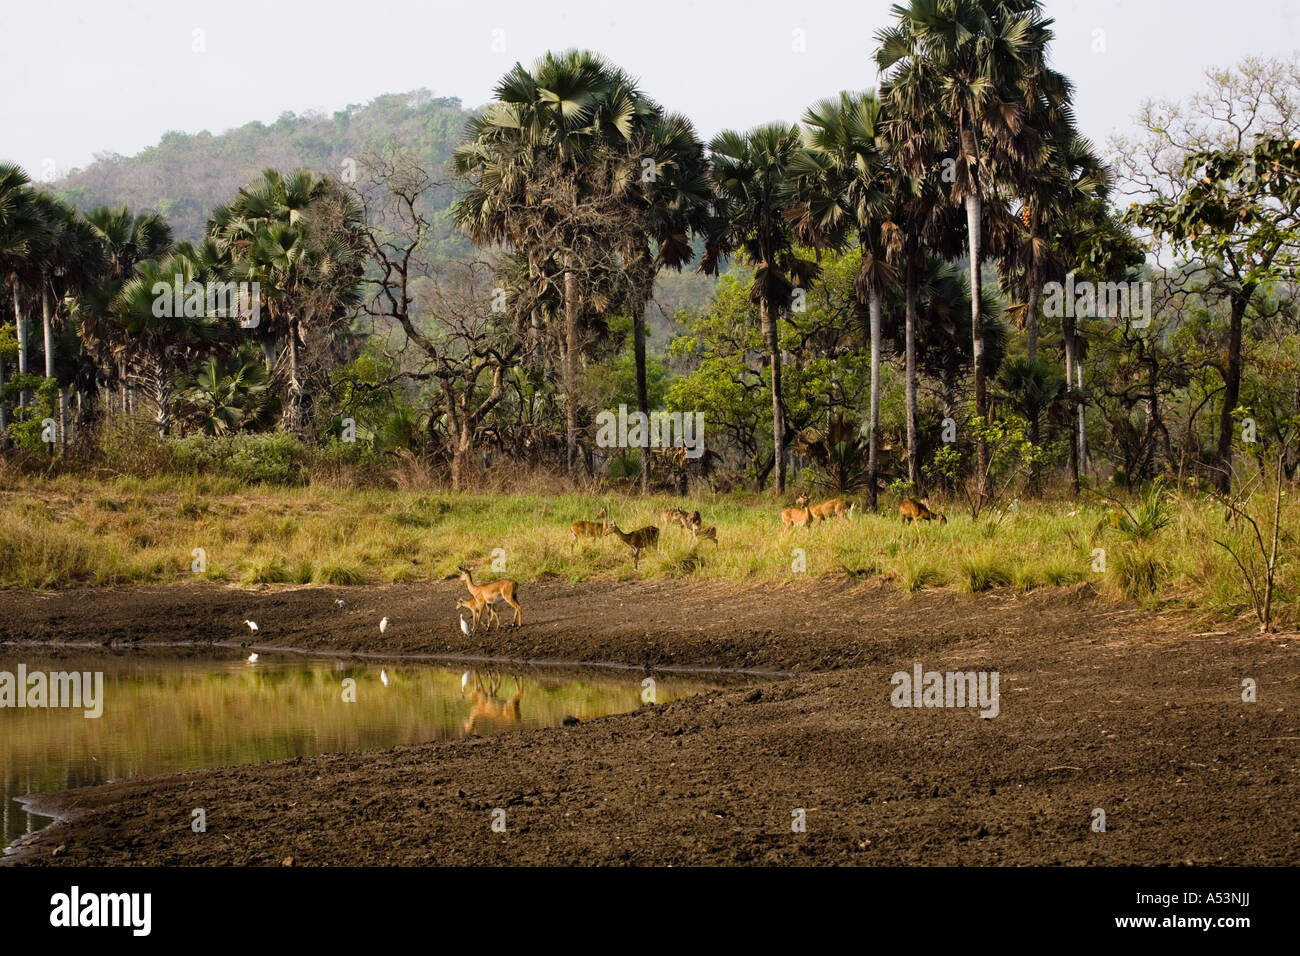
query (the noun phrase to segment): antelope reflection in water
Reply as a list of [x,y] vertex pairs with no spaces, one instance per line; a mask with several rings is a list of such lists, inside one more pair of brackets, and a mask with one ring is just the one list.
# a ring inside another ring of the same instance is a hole
[[473,687],[470,693],[472,705],[469,717],[462,724],[463,733],[472,734],[481,722],[506,725],[517,725],[520,720],[520,701],[523,689],[521,679],[516,675],[511,675],[515,688],[514,692],[507,700],[497,697],[503,675],[489,671],[483,676],[477,670],[473,674]]

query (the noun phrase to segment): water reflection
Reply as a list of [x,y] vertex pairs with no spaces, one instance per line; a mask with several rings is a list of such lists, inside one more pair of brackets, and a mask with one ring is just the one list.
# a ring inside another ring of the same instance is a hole
[[[582,720],[641,707],[641,673],[563,672],[548,670],[449,669],[410,662],[358,662],[262,653],[255,664],[241,659],[177,659],[141,652],[56,652],[44,656],[9,647],[0,648],[0,671],[16,672],[20,662],[32,670],[104,672],[103,716],[88,720],[79,709],[0,708],[0,776],[3,780],[3,846],[50,822],[26,811],[13,797],[147,775],[328,753],[378,749],[520,728],[557,726],[569,715]],[[719,686],[712,679],[661,677],[655,688],[660,703]]]

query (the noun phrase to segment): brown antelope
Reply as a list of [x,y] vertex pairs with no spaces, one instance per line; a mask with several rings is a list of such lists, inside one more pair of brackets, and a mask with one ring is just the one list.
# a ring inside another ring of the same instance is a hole
[[697,523],[692,529],[694,537],[698,540],[703,539],[711,540],[716,546],[717,542],[717,535],[716,526],[712,525],[706,528],[701,529]]
[[795,507],[785,509],[780,513],[784,532],[792,527],[807,527],[811,525],[813,517],[811,510],[808,506],[808,498],[805,494],[797,497]]
[[[459,579],[465,582],[473,601],[489,607],[502,599],[514,609],[513,624],[517,627],[522,627],[522,609],[517,600],[518,583],[511,579],[505,578],[481,585],[474,585],[471,573],[465,566],[460,566]],[[494,617],[496,613],[493,607]]]
[[495,609],[494,603],[487,603],[477,598],[467,600],[459,599],[456,603],[457,609],[470,609],[473,619],[472,629],[476,630],[482,614],[485,609],[489,612],[495,624],[499,627],[499,617]]
[[902,499],[899,509],[901,519],[905,522],[913,522],[917,520],[938,520],[940,524],[946,524],[947,519],[943,514],[931,511],[927,505],[918,500],[909,497]]
[[716,526],[702,527],[702,520],[699,512],[694,510],[683,523],[694,540],[707,539],[717,544]]
[[679,508],[670,508],[661,511],[661,523],[666,526],[677,524],[688,531],[701,522],[699,511],[689,512]]
[[596,517],[600,520],[594,522],[586,521],[576,521],[571,524],[570,531],[574,544],[582,537],[603,537],[607,532],[608,524],[606,508],[598,510]]
[[820,521],[824,521],[830,517],[845,517],[851,520],[853,510],[855,506],[851,504],[847,506],[842,498],[834,498],[811,506],[809,510],[814,518]]
[[659,530],[658,526],[647,526],[631,532],[624,532],[615,524],[611,524],[606,533],[616,535],[634,550],[634,568],[639,567],[639,554],[642,549],[657,548]]

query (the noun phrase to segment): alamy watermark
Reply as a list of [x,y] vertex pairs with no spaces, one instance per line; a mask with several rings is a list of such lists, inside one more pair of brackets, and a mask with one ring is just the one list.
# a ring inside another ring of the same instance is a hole
[[1152,316],[1152,283],[1144,281],[1095,283],[1088,280],[1076,281],[1074,273],[1068,273],[1065,283],[1052,281],[1044,285],[1043,314],[1050,318],[1072,317],[1083,318],[1109,317],[1129,319],[1132,327],[1139,329],[1149,327]]
[[617,414],[611,411],[602,411],[596,415],[597,430],[596,445],[602,448],[655,448],[680,446],[686,449],[686,458],[697,459],[704,455],[704,413],[659,412],[643,413],[639,411],[629,412],[626,405],[619,405]]
[[29,673],[25,664],[19,664],[16,674],[10,671],[0,671],[0,708],[56,708],[63,707],[83,709],[85,718],[100,718],[103,710],[103,672],[53,672],[33,671]]
[[923,670],[921,663],[916,662],[911,673],[900,671],[893,674],[891,679],[894,689],[891,694],[891,705],[898,708],[923,707],[980,707],[980,717],[992,719],[1000,712],[999,671],[940,672]]
[[150,291],[154,296],[152,314],[156,317],[194,317],[213,316],[238,317],[240,328],[256,328],[260,323],[260,282],[211,282],[201,283],[195,280],[184,282],[182,274],[175,274],[173,283],[156,282]]

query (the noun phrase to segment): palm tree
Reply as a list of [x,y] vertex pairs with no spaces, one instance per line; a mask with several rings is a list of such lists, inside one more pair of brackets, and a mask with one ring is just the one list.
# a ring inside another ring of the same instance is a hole
[[891,217],[889,189],[893,177],[887,167],[880,134],[882,104],[873,90],[859,94],[843,92],[837,98],[821,101],[805,113],[805,147],[791,163],[800,200],[796,207],[796,236],[816,246],[841,246],[848,237],[855,239],[862,253],[854,294],[869,316],[870,360],[870,403],[868,433],[867,507],[874,512],[877,504],[879,427],[882,288],[897,281],[897,270],[889,263],[901,253],[903,234]]
[[[0,275],[9,283],[18,345],[18,373],[25,374],[27,370],[27,348],[26,322],[21,306],[20,295],[24,286],[30,287],[35,284],[33,259],[44,238],[44,226],[34,202],[34,192],[30,187],[30,179],[20,167],[10,164],[0,164]],[[4,403],[0,400],[0,433],[6,429],[6,411]],[[0,360],[0,388],[3,387],[3,362]],[[25,397],[20,395],[20,404],[25,403]]]
[[311,425],[312,395],[301,360],[309,331],[319,324],[330,324],[347,315],[359,303],[362,262],[361,211],[343,188],[304,169],[286,177],[275,169],[267,169],[262,179],[242,189],[231,205],[216,209],[208,232],[214,243],[200,255],[210,259],[229,258],[228,273],[239,281],[259,284],[259,303],[268,319],[256,329],[266,349],[268,370],[274,368],[274,342],[284,339],[288,396],[284,411],[284,424],[290,431],[301,432]]
[[118,355],[129,358],[155,407],[157,428],[160,436],[170,435],[172,425],[174,381],[178,372],[199,348],[205,347],[217,332],[214,319],[203,310],[196,314],[188,314],[185,308],[158,309],[155,286],[171,287],[178,275],[182,284],[209,279],[195,259],[183,250],[156,260],[143,260],[135,266],[134,275],[124,282],[110,306],[115,322],[104,329],[109,347]]
[[774,463],[776,470],[776,495],[785,495],[786,440],[781,387],[781,357],[777,329],[780,311],[790,307],[794,288],[808,288],[819,272],[816,263],[795,256],[793,226],[786,213],[795,196],[791,164],[802,142],[799,127],[772,123],[743,134],[728,130],[719,134],[710,144],[717,219],[724,230],[717,238],[720,248],[742,249],[755,268],[750,297],[760,310],[762,331],[770,365],[773,412]]
[[[1039,297],[1048,274],[1064,276],[1076,260],[1077,249],[1068,248],[1074,243],[1050,241],[1060,236],[1062,223],[1084,205],[1107,198],[1111,183],[1111,171],[1098,156],[1091,143],[1074,129],[1067,112],[1061,114],[1055,123],[1046,120],[1045,149],[1042,158],[1016,190],[1024,197],[1020,217],[1009,219],[1011,234],[1002,245],[1002,258],[1005,274],[1019,273],[1024,279],[1024,324],[1027,334],[1029,364],[1038,362],[1039,318]],[[1073,396],[1083,383],[1075,383],[1078,336],[1073,314],[1062,316],[1066,396]],[[1081,433],[1070,439],[1070,467],[1073,485],[1077,491]],[[1039,441],[1039,418],[1036,412],[1031,415],[1029,437],[1036,445]]]
[[241,349],[228,362],[211,355],[202,363],[194,376],[183,380],[180,399],[184,423],[198,427],[204,434],[217,435],[266,424],[274,413],[276,407],[269,394],[270,376],[254,347],[252,355]]
[[[541,294],[562,280],[565,323],[563,372],[567,397],[566,436],[569,472],[574,475],[577,463],[577,368],[580,310],[600,311],[620,298],[632,316],[639,410],[649,414],[645,367],[645,309],[661,268],[681,268],[694,257],[689,237],[706,229],[711,199],[704,148],[686,117],[669,113],[638,89],[633,78],[592,52],[547,53],[530,71],[517,64],[498,84],[495,102],[467,126],[467,139],[455,152],[455,169],[470,187],[454,208],[455,219],[478,243],[502,243],[527,257],[529,278]],[[642,487],[648,489],[648,464],[643,453]],[[617,295],[599,289],[601,283],[615,287]]]
[[583,50],[558,54],[548,53],[529,70],[518,64],[497,84],[494,103],[467,124],[466,139],[454,152],[455,173],[468,182],[468,189],[453,208],[454,219],[478,244],[500,243],[527,255],[530,279],[543,291],[562,281],[564,321],[563,373],[566,397],[566,450],[569,475],[576,476],[578,456],[577,387],[580,300],[578,271],[588,256],[604,254],[588,223],[579,220],[604,185],[596,181],[592,152],[602,131],[621,130],[629,133],[637,98],[624,94],[631,84],[597,55]]
[[[665,114],[656,104],[643,125],[644,132],[619,145],[632,164],[629,170],[633,176],[628,198],[637,227],[628,231],[622,254],[631,281],[629,309],[632,313],[638,408],[645,416],[649,414],[646,356],[645,310],[650,300],[657,275],[665,267],[680,270],[694,258],[691,236],[712,234],[712,191],[704,147],[689,120],[680,114]],[[642,448],[641,483],[642,493],[649,493],[648,449]],[[706,247],[701,269],[706,272],[716,272],[717,250]]]
[[173,239],[170,227],[163,217],[153,211],[133,215],[125,205],[117,208],[99,207],[83,215],[98,243],[105,273],[78,297],[79,334],[86,360],[77,378],[91,386],[86,389],[88,399],[81,413],[79,425],[84,428],[97,416],[96,384],[101,382],[111,389],[120,387],[125,397],[125,363],[118,360],[104,346],[104,324],[113,322],[110,307],[122,285],[133,273],[136,263],[148,259],[160,259],[172,249]]
[[[896,84],[901,91],[934,90],[937,97],[896,104],[917,114],[917,126],[943,130],[955,145],[952,167],[952,197],[965,206],[970,270],[975,406],[976,415],[987,418],[986,367],[980,310],[983,302],[981,274],[984,200],[998,178],[1034,165],[1041,149],[1040,137],[1027,121],[1028,108],[1035,100],[1045,69],[1045,52],[1052,20],[1042,17],[1040,0],[913,0],[906,6],[892,7],[899,23],[878,33],[877,63],[882,72],[892,71],[891,81],[914,74],[913,82]],[[987,492],[988,450],[985,440],[977,442],[977,492],[982,498]]]

